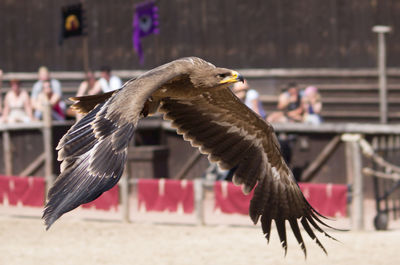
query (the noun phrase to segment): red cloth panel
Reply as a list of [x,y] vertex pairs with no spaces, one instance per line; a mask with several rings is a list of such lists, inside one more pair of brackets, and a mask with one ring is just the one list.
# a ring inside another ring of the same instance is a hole
[[9,177],[0,175],[0,202],[2,205],[7,198],[8,201],[9,185]]
[[120,186],[116,185],[114,187],[109,190],[105,192],[99,197],[93,201],[82,205],[83,208],[94,208],[98,210],[105,210],[107,211],[112,209],[113,207],[116,211],[118,209],[119,201],[119,187]]
[[347,185],[331,184],[309,183],[300,183],[299,185],[305,197],[313,208],[323,215],[331,217],[342,217],[346,216],[347,208]]
[[138,179],[138,205],[140,209],[143,205],[147,211],[163,211],[167,210],[171,212],[178,212],[178,206],[181,205],[184,213],[192,213],[194,210],[194,187],[192,181],[187,181],[160,179]]
[[24,206],[41,207],[44,205],[45,187],[45,183],[44,178],[36,177],[22,177],[6,176],[0,175],[0,203],[4,204],[7,200],[9,204],[14,206],[20,203]]
[[247,195],[243,194],[241,187],[237,186],[230,182],[221,181],[217,181],[214,186],[214,190],[215,200],[214,209],[220,209],[224,213],[230,213],[249,214],[249,209],[250,201],[253,195],[253,191]]
[[[346,216],[347,198],[347,186],[345,185],[322,184],[308,183],[301,183],[300,186],[306,198],[315,210],[324,215],[333,217]],[[224,213],[229,213],[248,214],[248,211],[253,191],[248,195],[243,194],[240,186],[236,186],[232,183],[228,182],[215,182],[214,188],[215,200],[215,209],[219,209]]]

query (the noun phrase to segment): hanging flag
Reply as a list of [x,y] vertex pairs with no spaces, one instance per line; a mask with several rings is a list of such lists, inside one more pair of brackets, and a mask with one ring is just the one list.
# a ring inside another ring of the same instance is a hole
[[133,19],[133,34],[132,39],[135,52],[138,54],[140,63],[142,64],[144,59],[143,54],[141,43],[141,38],[145,37],[152,34],[159,34],[158,23],[158,9],[153,0],[149,2],[145,2],[135,5],[135,11]]
[[71,5],[63,7],[62,10],[62,22],[61,33],[62,39],[61,37],[60,43],[62,43],[62,40],[66,38],[83,35],[83,30],[84,26],[83,19],[83,13],[82,4],[74,4],[76,5]]

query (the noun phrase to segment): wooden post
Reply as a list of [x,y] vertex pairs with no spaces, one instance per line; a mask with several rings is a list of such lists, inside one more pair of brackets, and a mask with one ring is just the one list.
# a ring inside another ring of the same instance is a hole
[[379,151],[379,140],[378,136],[374,136],[372,139],[372,144],[371,144],[373,149],[375,152]]
[[362,161],[361,152],[360,147],[358,141],[362,136],[358,134],[344,134],[341,139],[346,142],[346,156],[347,166],[350,166],[350,170],[347,172],[351,174],[352,184],[352,197],[351,216],[352,230],[364,230],[364,205],[363,203],[364,199],[363,188]]
[[82,38],[82,47],[83,67],[85,72],[87,73],[89,70],[89,58],[88,41],[88,36],[86,35],[85,34]]
[[126,165],[120,181],[120,188],[122,213],[122,220],[127,223],[130,222],[129,205],[129,189],[130,185],[129,184],[128,165]]
[[12,171],[12,166],[13,168],[12,161],[12,151],[11,144],[10,135],[9,131],[4,131],[3,134],[3,147],[4,157],[5,173],[6,175],[11,176],[13,172]]
[[386,53],[385,38],[384,34],[391,31],[391,27],[385,26],[374,26],[372,30],[378,34],[378,57],[377,61],[378,61],[379,84],[380,106],[380,123],[387,123],[387,88],[386,65]]
[[[86,73],[89,71],[89,55],[88,38],[88,34],[85,28],[82,30],[84,30],[82,38],[82,52],[83,68]],[[86,0],[81,0],[81,1],[83,12],[86,12],[87,10]]]
[[203,183],[202,179],[198,178],[194,180],[194,191],[195,207],[197,224],[199,225],[203,225],[205,224],[204,219],[204,205],[203,207],[204,195]]
[[53,167],[52,169],[53,161],[52,138],[52,111],[51,107],[50,102],[47,101],[44,106],[43,117],[43,140],[44,144],[45,162],[45,171],[46,187],[46,191],[48,192],[54,181],[53,174]]

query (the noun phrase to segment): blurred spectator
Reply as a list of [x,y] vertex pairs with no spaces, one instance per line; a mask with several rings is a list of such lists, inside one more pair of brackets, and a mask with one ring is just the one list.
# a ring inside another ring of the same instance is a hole
[[[97,81],[93,72],[89,70],[85,75],[85,80],[81,82],[76,95],[78,97],[89,95],[94,95],[95,93],[95,86]],[[70,108],[67,111],[67,115],[73,117],[74,117],[78,120],[79,120],[84,116],[80,113],[78,113],[74,110]]]
[[318,92],[318,91],[317,87],[313,86],[308,86],[304,91],[303,101],[304,109],[304,122],[306,123],[315,124],[319,124],[323,121],[320,115],[322,108],[321,96]]
[[38,71],[38,79],[33,86],[31,97],[32,100],[36,100],[39,94],[42,92],[43,88],[43,82],[48,81],[49,81],[52,89],[53,93],[57,94],[61,99],[62,95],[61,85],[59,81],[53,78],[50,78],[50,74],[48,68],[44,66],[41,66]]
[[259,94],[255,89],[251,89],[249,86],[247,81],[246,80],[242,83],[239,82],[234,84],[233,89],[232,89],[234,93],[241,101],[245,103],[245,105],[251,109],[260,116],[264,119],[266,118],[266,115],[261,102],[259,98]]
[[43,87],[42,92],[38,95],[36,100],[33,100],[33,103],[35,111],[34,116],[38,119],[42,119],[44,108],[47,104],[48,103],[51,105],[52,109],[52,118],[55,120],[64,120],[65,118],[65,113],[64,115],[65,108],[65,104],[61,99],[60,95],[56,94],[53,90],[49,81],[44,81],[42,85],[43,85]]
[[112,91],[121,88],[122,84],[122,82],[120,78],[116,76],[111,74],[111,68],[107,66],[103,66],[101,69],[101,77],[96,84],[93,90],[93,94],[98,94],[102,92],[104,93]]
[[287,89],[280,94],[277,107],[278,111],[271,113],[267,118],[267,122],[299,122],[303,120],[303,110],[302,97],[299,89],[296,83],[292,82],[288,84]]
[[20,83],[18,79],[14,79],[10,81],[11,90],[7,92],[4,102],[4,109],[2,117],[2,121],[11,123],[18,122],[29,122],[33,120],[32,109],[30,101],[29,94],[24,90],[20,90]]
[[94,87],[95,89],[96,80],[95,76],[93,72],[89,70],[85,75],[85,80],[81,82],[76,95],[77,97],[89,95],[93,95],[95,94]]

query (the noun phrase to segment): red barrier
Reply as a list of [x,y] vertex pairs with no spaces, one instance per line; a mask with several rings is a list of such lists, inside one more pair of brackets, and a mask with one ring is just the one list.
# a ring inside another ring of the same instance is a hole
[[[0,204],[14,206],[18,205],[36,207],[43,207],[45,199],[45,180],[41,177],[24,177],[6,176],[0,175]],[[84,208],[92,208],[104,210],[109,210],[113,207],[117,209],[119,201],[119,190],[117,185],[114,188],[102,194],[99,198],[92,202],[81,206]]]
[[14,206],[17,205],[37,207],[42,207],[44,204],[45,187],[45,183],[44,178],[36,177],[22,177],[6,176],[0,175],[0,203]]
[[313,208],[323,215],[333,217],[342,217],[346,216],[347,206],[347,185],[332,184],[310,183],[300,183],[299,185],[305,197]]
[[91,202],[82,205],[82,208],[93,208],[99,210],[105,210],[107,211],[112,209],[113,208],[114,210],[118,210],[119,200],[119,187],[120,186],[116,185],[114,187],[109,190],[105,192],[99,197],[95,200]]
[[214,210],[218,209],[225,213],[230,213],[249,214],[249,206],[253,191],[247,195],[243,194],[241,187],[237,186],[230,182],[222,181],[217,181],[214,185],[214,191],[215,201]]
[[182,206],[184,213],[192,213],[194,210],[194,189],[192,181],[188,181],[156,179],[138,179],[138,208],[145,207],[146,211],[163,211],[167,210],[171,212],[177,212],[179,206]]
[[[310,204],[316,210],[323,215],[333,217],[346,216],[347,198],[347,185],[326,184],[306,183],[300,183],[299,185]],[[215,200],[215,209],[219,209],[222,213],[229,213],[248,214],[249,206],[252,194],[246,195],[243,194],[240,187],[228,182],[216,182],[214,186]]]
[[[164,211],[177,212],[180,206],[185,214],[194,212],[194,189],[192,181],[167,180],[149,179],[139,179],[138,184],[138,200],[139,208],[144,207],[148,211]],[[44,178],[36,177],[18,177],[4,176],[0,175],[0,204],[40,207],[44,206],[45,183]],[[343,185],[308,183],[300,183],[300,187],[309,203],[320,213],[327,216],[346,216],[347,198],[347,186]],[[215,182],[214,186],[215,200],[215,209],[219,209],[222,213],[231,213],[248,214],[249,205],[252,194],[248,195],[244,195],[239,187],[229,182]],[[83,205],[82,208],[92,208],[104,210],[109,210],[113,208],[118,209],[119,199],[119,188],[116,186],[105,193],[93,202]]]

